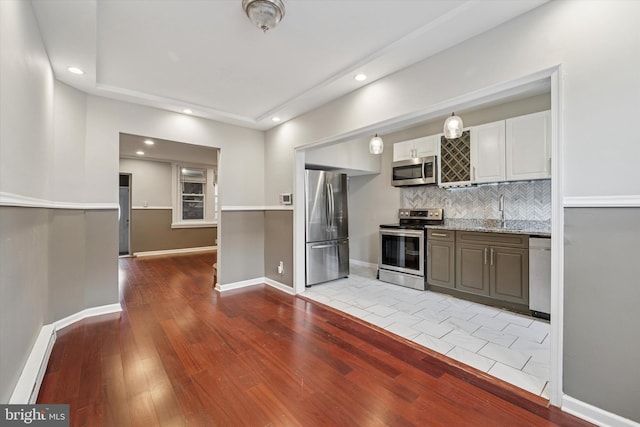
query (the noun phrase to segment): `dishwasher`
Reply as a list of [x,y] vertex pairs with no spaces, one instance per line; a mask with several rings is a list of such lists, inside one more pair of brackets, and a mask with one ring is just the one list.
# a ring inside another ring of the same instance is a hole
[[531,237],[529,239],[529,308],[533,316],[549,320],[550,316],[551,273],[551,238]]

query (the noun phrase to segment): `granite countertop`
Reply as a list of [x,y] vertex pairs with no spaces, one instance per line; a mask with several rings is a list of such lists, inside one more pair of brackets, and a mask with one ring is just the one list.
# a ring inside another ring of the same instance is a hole
[[451,218],[445,220],[443,225],[429,225],[425,228],[434,229],[443,229],[461,231],[496,232],[500,233],[521,234],[533,235],[551,237],[551,221],[512,220],[507,220],[502,227],[500,220],[490,219],[457,219]]

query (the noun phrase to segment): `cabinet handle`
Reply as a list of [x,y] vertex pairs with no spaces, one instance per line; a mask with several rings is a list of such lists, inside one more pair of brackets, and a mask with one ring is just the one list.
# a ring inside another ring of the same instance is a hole
[[472,169],[473,172],[472,181],[476,181],[476,169],[475,165]]
[[548,159],[548,167],[547,172],[550,173],[551,173],[552,165],[552,161],[551,157],[549,158]]
[[431,236],[440,237],[448,237],[448,234],[440,233],[431,233]]
[[494,265],[494,250],[495,249],[491,248],[491,256],[490,261],[491,259],[490,264],[493,265]]
[[430,249],[431,244],[429,243],[427,243],[427,247],[426,256],[429,257]]
[[486,266],[487,262],[487,248],[484,248],[484,263]]

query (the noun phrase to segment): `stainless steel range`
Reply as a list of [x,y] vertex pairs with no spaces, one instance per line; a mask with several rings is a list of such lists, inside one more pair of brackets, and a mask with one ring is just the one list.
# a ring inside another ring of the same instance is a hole
[[379,255],[378,276],[379,280],[420,290],[425,290],[426,265],[425,260],[426,239],[424,230],[426,225],[442,224],[444,220],[443,209],[400,209],[398,214],[399,220],[398,224],[381,225],[379,233]]

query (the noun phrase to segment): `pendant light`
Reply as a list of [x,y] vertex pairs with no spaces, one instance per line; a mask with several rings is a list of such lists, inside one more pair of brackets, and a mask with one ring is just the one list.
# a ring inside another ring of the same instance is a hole
[[449,139],[453,139],[458,138],[462,135],[463,123],[461,118],[453,113],[445,120],[443,129],[445,138]]
[[275,27],[285,15],[285,8],[284,3],[280,0],[242,0],[242,6],[246,14],[253,24],[265,32],[270,29]]
[[379,154],[383,153],[384,145],[382,138],[376,133],[374,137],[372,137],[369,143],[369,150],[371,154]]

